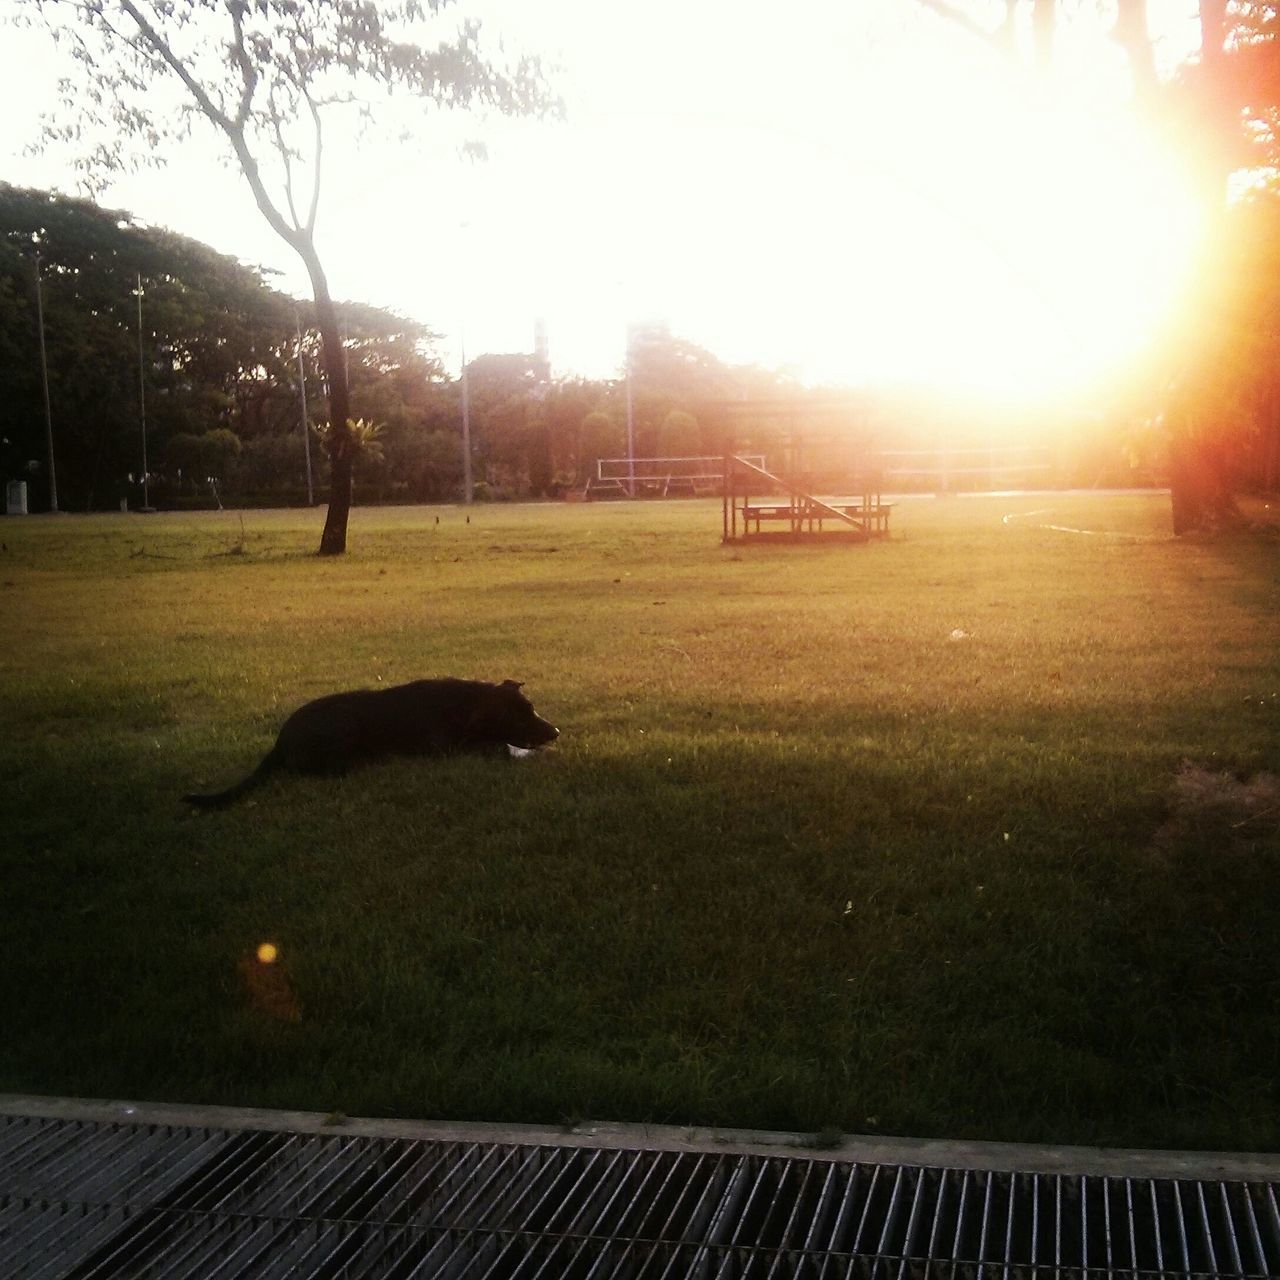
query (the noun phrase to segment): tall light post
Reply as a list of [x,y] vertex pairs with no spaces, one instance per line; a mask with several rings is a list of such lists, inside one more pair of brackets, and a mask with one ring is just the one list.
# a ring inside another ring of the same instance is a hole
[[40,268],[40,258],[38,247],[34,254],[34,268],[38,334],[46,431],[47,458],[50,493],[50,512],[57,513],[59,509],[58,505],[48,373],[42,298],[42,286]]
[[142,457],[142,475],[143,497],[142,511],[147,512],[151,510],[149,500],[145,385],[145,369],[143,335],[143,317],[142,306],[143,290],[140,272],[137,272],[137,290],[136,288],[139,373],[139,399]]
[[460,383],[461,396],[464,504],[471,505],[473,501],[473,483],[470,435],[469,386],[465,341],[465,321],[460,328],[460,346],[461,360]]
[[[461,305],[462,313],[459,320],[461,416],[462,420],[463,484],[463,503],[468,506],[473,503],[473,470],[470,431],[469,380],[465,340],[465,306],[467,294],[465,287],[461,290]],[[470,219],[464,219],[458,223],[461,242],[458,262],[467,265],[470,257],[467,244],[471,227]]]
[[625,393],[627,436],[627,460],[628,470],[627,491],[630,498],[636,497],[634,463],[635,456],[634,439],[634,407],[632,377],[632,356],[635,339],[636,325],[628,323],[626,333],[625,374]]
[[304,445],[305,468],[308,506],[314,506],[314,496],[307,398],[302,342],[299,313],[295,307],[295,325],[297,344],[297,357],[300,398],[301,422]]

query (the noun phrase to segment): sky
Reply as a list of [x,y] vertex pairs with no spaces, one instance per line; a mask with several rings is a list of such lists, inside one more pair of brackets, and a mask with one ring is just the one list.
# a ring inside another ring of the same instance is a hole
[[[1076,387],[1137,350],[1175,298],[1195,234],[1195,213],[1174,166],[1129,111],[1126,67],[1101,18],[1082,19],[1060,33],[1056,73],[1041,79],[1011,70],[979,41],[911,0],[648,0],[473,0],[452,11],[480,16],[487,36],[547,57],[568,110],[564,122],[458,120],[433,112],[383,116],[387,128],[350,141],[331,134],[317,236],[334,295],[387,307],[432,325],[447,365],[482,352],[531,350],[535,320],[545,321],[556,375],[613,376],[623,364],[627,324],[658,320],[727,361],[783,369],[809,383],[890,380],[1018,393]],[[267,228],[239,175],[222,167],[216,135],[199,129],[163,168],[115,180],[99,199],[276,272],[280,287],[305,296],[306,278],[290,249]],[[28,155],[62,66],[45,33],[0,27],[0,174],[11,183],[77,191],[69,152]],[[1191,0],[1150,0],[1160,59],[1170,66],[1194,47]],[[462,142],[483,139],[488,160],[464,160]],[[997,19],[1004,5],[973,0],[969,12]],[[398,122],[415,136],[398,142]]]

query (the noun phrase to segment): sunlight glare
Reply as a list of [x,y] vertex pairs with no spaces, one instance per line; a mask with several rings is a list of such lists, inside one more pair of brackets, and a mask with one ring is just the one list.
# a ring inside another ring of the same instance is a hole
[[[841,325],[831,288],[814,289],[807,308],[831,338],[813,350],[823,376],[877,373],[933,385],[956,384],[1019,398],[1079,388],[1140,353],[1156,334],[1183,290],[1198,230],[1197,207],[1177,170],[1127,106],[1078,78],[1036,83],[989,60],[986,75],[939,57],[906,96],[892,71],[865,90],[867,108],[893,117],[893,128],[878,130],[867,148],[862,184],[870,195],[855,226],[867,253],[844,280],[846,295],[863,299]],[[844,360],[832,349],[842,332],[849,337]]]
[[[692,65],[666,79],[655,98],[648,83],[588,81],[606,100],[580,109],[557,135],[512,124],[502,154],[502,181],[482,167],[470,174],[442,215],[471,228],[441,275],[437,238],[424,235],[401,277],[421,279],[423,296],[453,295],[441,327],[483,334],[467,347],[498,341],[493,316],[525,314],[530,321],[488,349],[526,350],[535,315],[548,321],[553,370],[615,377],[621,372],[627,321],[652,316],[727,363],[786,370],[808,384],[904,383],[1025,401],[1085,391],[1149,349],[1184,292],[1198,234],[1197,208],[1170,153],[1132,107],[1123,57],[1105,33],[1091,42],[1065,30],[1060,62],[1051,76],[1008,63],[969,35],[916,14],[912,21],[881,21],[870,41],[813,46],[801,60],[774,55],[769,24],[738,24],[744,41],[732,66],[700,79]],[[529,195],[519,208],[520,235],[507,235],[511,185]],[[846,10],[811,5],[830,25]]]

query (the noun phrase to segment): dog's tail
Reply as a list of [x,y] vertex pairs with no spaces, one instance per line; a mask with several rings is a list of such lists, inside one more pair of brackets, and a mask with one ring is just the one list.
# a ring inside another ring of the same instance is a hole
[[277,769],[280,763],[277,751],[273,748],[250,774],[239,782],[220,792],[209,794],[188,794],[182,797],[184,801],[201,809],[211,809],[220,808],[229,804],[260,784],[263,780]]

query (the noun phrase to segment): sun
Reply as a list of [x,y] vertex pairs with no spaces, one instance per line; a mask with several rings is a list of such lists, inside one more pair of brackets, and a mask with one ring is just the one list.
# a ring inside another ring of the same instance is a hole
[[1180,303],[1199,239],[1199,207],[1174,158],[1126,101],[1078,77],[1041,82],[992,67],[983,78],[961,64],[940,58],[908,96],[891,76],[864,88],[865,110],[890,121],[845,160],[828,151],[828,208],[841,214],[810,221],[810,236],[791,236],[791,279],[809,281],[782,305],[803,323],[809,377],[840,380],[898,379],[939,387],[958,386],[1016,400],[1082,391],[1141,355]]
[[[1077,393],[1115,372],[1148,348],[1183,293],[1199,233],[1197,205],[1170,154],[1133,108],[1116,57],[1097,53],[1067,61],[1059,75],[1044,78],[1006,63],[965,39],[905,44],[860,67],[813,105],[799,68],[775,95],[789,110],[775,119],[709,116],[664,134],[602,134],[591,182],[626,189],[628,198],[607,213],[542,227],[562,287],[576,274],[581,297],[594,280],[595,305],[576,308],[583,314],[613,313],[595,332],[614,353],[627,316],[658,316],[726,361],[785,368],[807,383],[905,382],[942,389],[956,387],[1014,400]],[[568,308],[550,321],[553,338],[574,324]],[[600,211],[585,192],[569,206]],[[661,174],[639,184],[634,173]]]
[[[785,21],[744,23],[734,37],[746,42],[734,59],[702,67],[692,50],[656,93],[650,74],[599,73],[563,127],[533,135],[531,125],[512,126],[502,167],[476,171],[448,208],[469,226],[467,246],[443,257],[433,236],[414,236],[400,273],[426,298],[452,293],[441,314],[468,330],[468,349],[522,349],[536,316],[548,322],[553,370],[596,377],[621,375],[628,322],[657,318],[725,363],[781,370],[808,385],[902,383],[1008,399],[1081,398],[1151,348],[1185,293],[1200,234],[1199,207],[1169,147],[1133,106],[1126,64],[1101,11],[1081,5],[1062,29],[1061,58],[1051,75],[1001,57],[982,41],[917,7],[817,4],[823,39],[802,38]],[[670,41],[655,32],[651,59],[637,55],[636,67],[661,66]],[[494,318],[505,313],[527,317],[498,335]],[[1150,0],[1153,19],[1176,7],[1173,0]],[[510,199],[511,182],[529,198]]]

